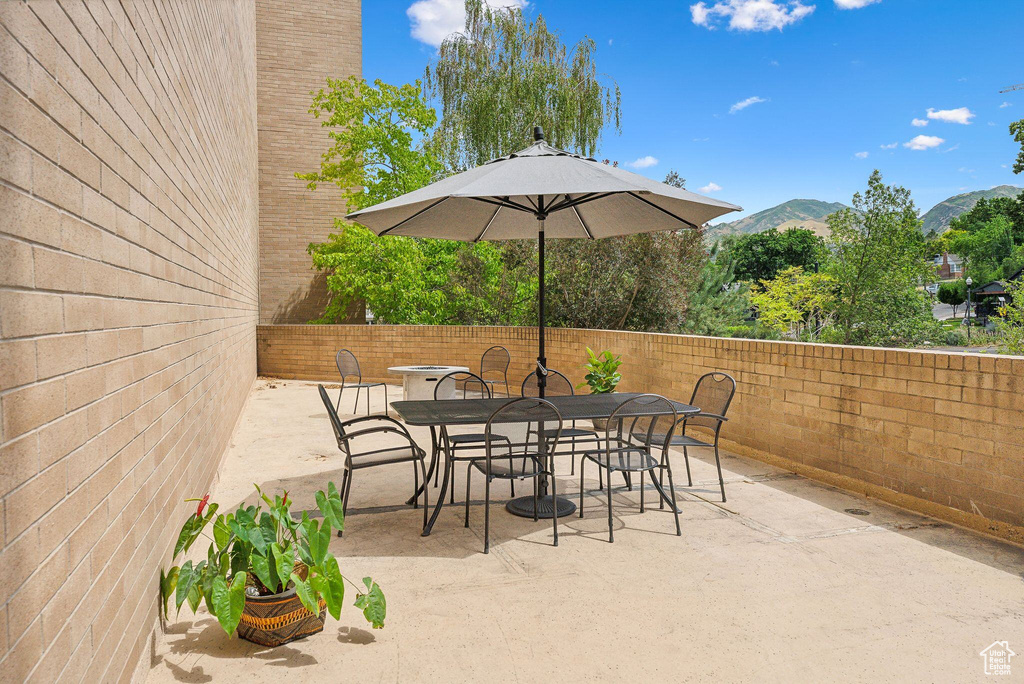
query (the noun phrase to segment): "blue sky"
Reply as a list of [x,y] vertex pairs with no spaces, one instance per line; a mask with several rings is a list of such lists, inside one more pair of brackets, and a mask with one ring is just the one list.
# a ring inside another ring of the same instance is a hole
[[[597,65],[622,90],[622,134],[609,130],[602,138],[600,156],[635,165],[636,171],[660,180],[672,168],[687,179],[687,188],[743,205],[745,215],[797,197],[849,203],[852,193],[863,188],[872,169],[880,168],[887,182],[908,186],[922,212],[952,194],[1004,184],[1024,186],[1024,175],[1016,176],[1010,170],[1017,148],[1007,132],[1009,122],[1024,117],[1024,90],[1000,94],[1005,87],[1024,82],[1024,0],[820,0],[802,3],[791,0],[706,0],[702,2],[622,2],[530,0],[524,11],[531,17],[541,14],[569,45],[586,35],[598,42]],[[363,76],[402,84],[420,78],[442,35],[461,23],[460,0],[377,0],[363,3]]]

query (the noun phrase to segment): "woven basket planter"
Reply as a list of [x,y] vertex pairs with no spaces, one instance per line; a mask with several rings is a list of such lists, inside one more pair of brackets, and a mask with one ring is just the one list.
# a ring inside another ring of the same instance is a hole
[[323,631],[326,615],[326,602],[321,598],[319,602],[319,615],[314,615],[302,604],[294,589],[289,589],[280,594],[255,597],[247,596],[242,615],[236,631],[240,637],[251,642],[265,646],[274,647]]

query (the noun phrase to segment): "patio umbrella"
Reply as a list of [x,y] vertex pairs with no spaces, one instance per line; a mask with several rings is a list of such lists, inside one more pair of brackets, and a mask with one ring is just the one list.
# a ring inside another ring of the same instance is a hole
[[540,127],[534,127],[535,143],[523,150],[346,216],[377,234],[450,239],[470,242],[537,238],[539,247],[539,302],[537,375],[539,394],[543,398],[546,374],[545,341],[545,237],[592,239],[698,227],[712,219],[732,211],[740,211],[742,207],[661,183],[619,168],[555,148],[545,142]]

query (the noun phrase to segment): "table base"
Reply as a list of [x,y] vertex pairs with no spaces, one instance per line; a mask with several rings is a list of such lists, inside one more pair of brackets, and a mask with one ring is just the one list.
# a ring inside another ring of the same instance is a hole
[[[506,509],[511,513],[520,517],[534,518],[534,499],[532,495],[515,498],[506,503]],[[538,503],[537,518],[550,519],[552,515],[552,496],[547,495],[539,498]],[[564,517],[572,514],[577,510],[577,506],[567,499],[557,496],[557,517]]]

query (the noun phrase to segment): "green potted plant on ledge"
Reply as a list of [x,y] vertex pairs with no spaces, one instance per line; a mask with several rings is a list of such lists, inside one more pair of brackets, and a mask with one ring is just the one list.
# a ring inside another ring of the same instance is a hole
[[[622,377],[618,370],[622,363],[621,356],[614,356],[610,350],[605,350],[598,355],[587,346],[588,362],[583,366],[587,371],[584,381],[578,385],[577,390],[588,385],[592,394],[612,393],[620,382]],[[606,421],[602,419],[596,419],[592,421],[595,428],[602,430],[606,429]]]
[[276,646],[322,631],[327,612],[339,619],[347,581],[358,589],[355,604],[374,628],[383,628],[386,611],[385,597],[377,584],[369,577],[363,579],[365,590],[341,575],[337,559],[328,551],[333,529],[343,530],[342,503],[334,483],[329,483],[327,492],[317,491],[315,499],[324,521],[319,524],[304,511],[300,520],[292,518],[287,492],[271,499],[255,486],[267,510],[260,505],[241,506],[233,513],[217,515],[218,503],[209,504],[209,494],[198,500],[197,511],[186,520],[175,544],[172,561],[192,547],[212,521],[212,538],[204,560],[190,560],[161,573],[160,588],[163,613],[166,617],[168,601],[173,595],[178,611],[186,601],[195,614],[203,601],[229,636],[236,630],[241,638],[266,646]]

